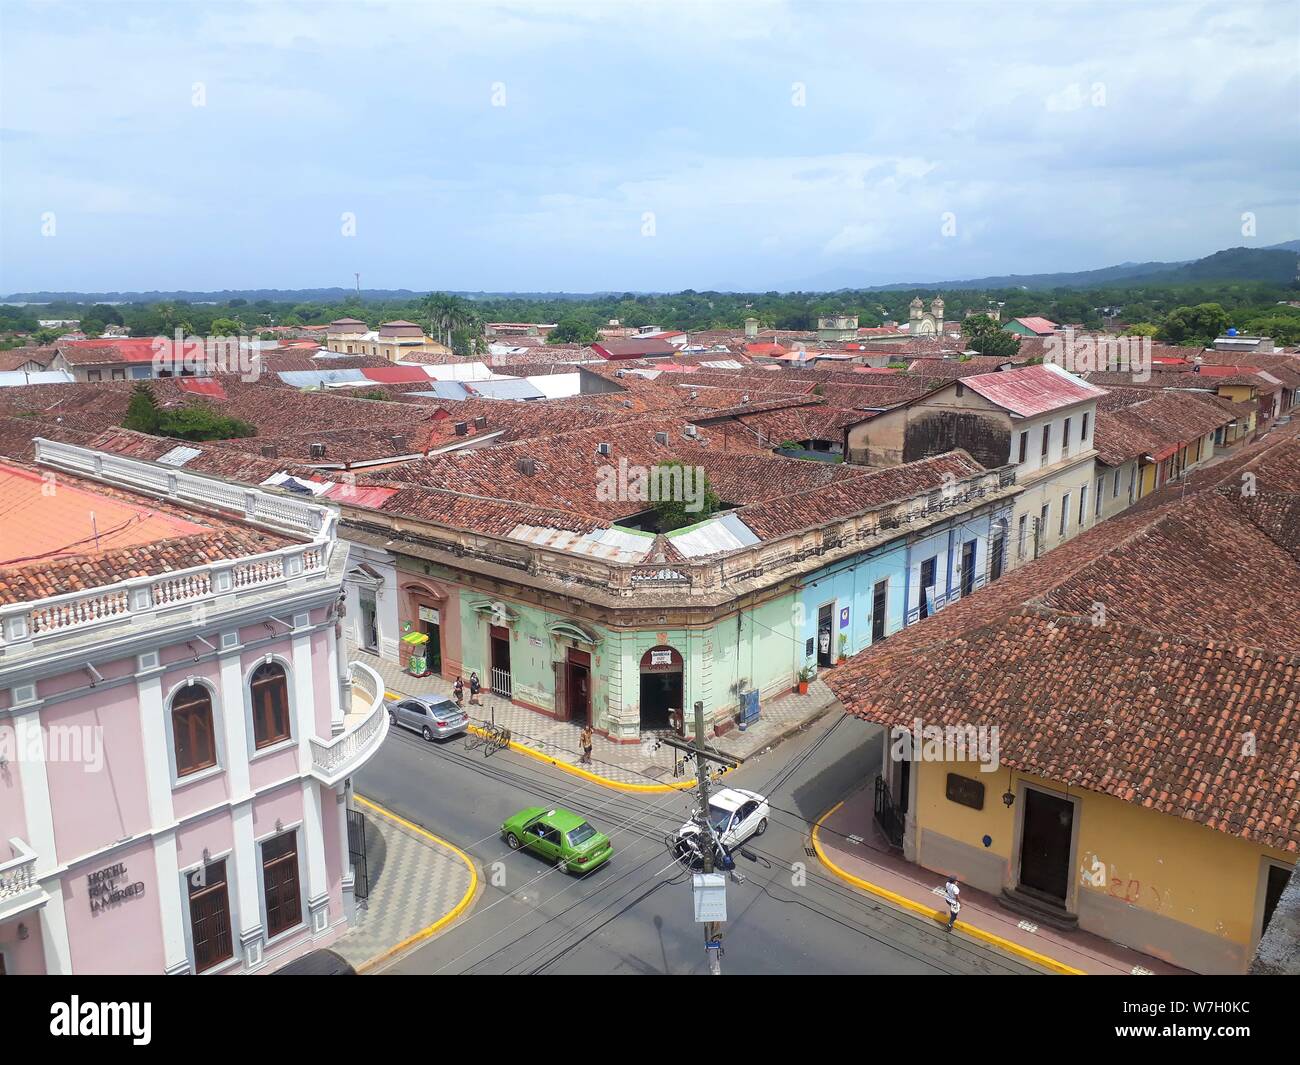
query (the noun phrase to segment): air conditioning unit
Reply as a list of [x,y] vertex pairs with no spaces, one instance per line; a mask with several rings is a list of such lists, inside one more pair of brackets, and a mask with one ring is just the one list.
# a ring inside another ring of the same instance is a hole
[[324,458],[326,454],[326,445],[323,443],[312,443],[310,446],[310,456],[313,458]]
[[487,420],[485,416],[479,416],[474,418],[474,424],[476,429],[479,430],[486,428]]
[[462,421],[454,424],[454,431],[456,435],[466,435],[468,431],[468,423]]

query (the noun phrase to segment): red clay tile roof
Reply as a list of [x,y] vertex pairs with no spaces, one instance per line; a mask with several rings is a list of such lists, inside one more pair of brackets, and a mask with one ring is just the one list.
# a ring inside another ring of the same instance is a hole
[[[1203,472],[1199,484],[1165,490],[850,660],[827,681],[851,714],[886,725],[937,724],[997,725],[1003,766],[1116,798],[1293,853],[1300,851],[1300,717],[1300,631],[1293,622],[1293,589],[1300,580],[1297,503],[1300,486],[1300,443],[1293,426],[1226,463]],[[1242,496],[1241,474],[1255,475],[1257,493]]]
[[268,552],[293,542],[284,537],[112,488],[63,473],[57,475],[55,492],[44,491],[46,470],[0,462],[0,604],[28,601],[115,583],[131,577],[160,574],[221,560]]

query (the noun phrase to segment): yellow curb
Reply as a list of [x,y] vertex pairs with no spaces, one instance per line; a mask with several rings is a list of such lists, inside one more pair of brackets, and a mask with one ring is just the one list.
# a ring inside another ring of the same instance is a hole
[[[548,755],[539,750],[511,740],[508,745],[510,749],[592,782],[611,788],[627,792],[640,793],[666,793],[694,788],[697,782],[693,779],[667,784],[630,784],[600,776]],[[479,736],[484,738],[489,734],[479,726],[471,725],[468,730]],[[388,699],[401,699],[401,694],[386,690],[385,694]]]
[[359,975],[391,958],[416,943],[431,937],[456,918],[468,907],[478,890],[478,873],[473,861],[458,847],[358,794],[354,794],[354,800],[375,812],[451,851],[465,863],[470,873],[470,885],[463,897],[452,910],[437,920],[391,948],[357,966],[356,970]]
[[[814,824],[811,834],[812,844],[817,857],[824,866],[841,879],[908,911],[946,925],[948,916],[939,910],[928,907],[889,890],[864,880],[842,869],[828,858],[820,843],[819,834],[822,824],[845,804],[841,801],[828,811]],[[1087,975],[1085,972],[1009,940],[978,928],[964,921],[957,921],[954,927],[973,938],[1063,975]]]
[[[508,745],[510,749],[592,782],[611,788],[627,792],[646,793],[665,793],[695,788],[697,781],[692,779],[666,784],[630,784],[603,777],[548,755],[536,749],[511,740]],[[469,729],[477,735],[485,737],[489,734],[480,727],[471,725]]]

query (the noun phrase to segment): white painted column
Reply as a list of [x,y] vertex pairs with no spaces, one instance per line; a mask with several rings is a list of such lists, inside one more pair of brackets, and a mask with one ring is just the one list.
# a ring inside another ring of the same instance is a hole
[[354,920],[354,901],[355,871],[352,865],[348,835],[347,812],[348,806],[347,797],[347,786],[346,781],[337,786],[333,791],[337,814],[337,827],[342,867],[342,889],[344,914],[350,926]]
[[249,742],[245,712],[244,686],[240,653],[236,650],[232,652],[221,652],[220,661],[221,702],[227,773],[232,801],[237,803],[250,794]]
[[295,632],[292,638],[292,658],[294,673],[294,690],[298,728],[297,733],[300,758],[300,772],[309,773],[312,765],[310,738],[316,735],[314,678],[312,668],[310,631],[297,631],[309,625],[309,615],[301,614],[294,617]]
[[[150,827],[155,831],[172,826],[174,822],[171,767],[160,674],[137,677],[137,691],[146,785],[150,815]],[[156,662],[156,653],[141,658],[150,657]]]
[[[11,719],[15,734],[16,749],[20,754],[20,784],[25,813],[27,837],[25,841],[38,854],[35,870],[38,879],[45,871],[58,867],[58,862],[46,765],[44,740],[40,725],[39,704],[27,709],[16,709]],[[41,757],[29,758],[26,752],[41,751]]]
[[174,830],[169,830],[154,837],[153,846],[164,953],[164,969],[168,974],[187,973],[190,967],[185,938],[185,929],[187,918],[186,901],[182,894],[177,845]]
[[344,681],[340,674],[340,657],[338,647],[340,639],[335,630],[331,629],[327,631],[326,643],[329,674],[331,678],[330,703],[332,734],[336,735],[344,730],[344,718],[347,707],[343,700],[343,691]]
[[238,934],[248,969],[257,968],[262,962],[265,931],[261,922],[261,907],[259,897],[259,851],[255,840],[252,799],[241,803],[236,803],[232,809],[232,819],[234,843],[234,884],[239,925]]
[[314,778],[307,777],[302,780],[303,826],[303,844],[305,856],[307,899],[313,935],[328,928],[329,885],[325,856],[320,796],[320,786]]
[[71,953],[60,881],[54,881],[47,890],[48,900],[40,914],[43,947],[46,975],[73,975]]

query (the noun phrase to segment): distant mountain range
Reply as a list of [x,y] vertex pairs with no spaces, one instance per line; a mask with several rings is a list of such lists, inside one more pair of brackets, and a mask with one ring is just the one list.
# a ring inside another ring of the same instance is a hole
[[946,291],[1021,288],[1033,290],[1061,288],[1089,288],[1138,282],[1146,284],[1169,284],[1220,281],[1259,281],[1283,284],[1297,280],[1300,260],[1300,239],[1255,249],[1240,247],[1223,250],[1197,260],[1166,262],[1125,263],[1095,270],[1029,275],[1004,275],[961,280],[897,283],[865,287],[841,284],[837,290],[889,291],[919,289],[942,289]]
[[[831,291],[958,290],[1086,288],[1129,283],[1162,284],[1238,281],[1256,281],[1286,284],[1300,278],[1300,239],[1256,249],[1240,247],[1219,251],[1200,259],[1177,262],[1126,263],[1094,270],[1045,274],[995,276],[962,280],[895,283],[865,287],[848,283],[842,270],[798,289],[805,292]],[[112,303],[177,301],[196,303],[222,303],[238,298],[251,303],[262,300],[283,303],[319,302],[338,303],[356,294],[353,289],[338,287],[307,289],[260,289],[211,291],[83,292],[16,292],[0,298],[0,303]],[[453,293],[471,300],[499,297],[540,300],[578,300],[616,296],[622,293],[503,292],[499,293],[462,291]],[[364,301],[407,301],[421,298],[426,292],[407,289],[364,289],[360,294]]]

